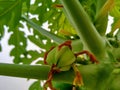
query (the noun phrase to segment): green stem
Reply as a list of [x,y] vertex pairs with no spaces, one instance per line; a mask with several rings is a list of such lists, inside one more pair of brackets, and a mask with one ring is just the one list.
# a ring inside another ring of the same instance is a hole
[[82,7],[82,6],[78,0],[60,0],[62,3],[64,7],[65,12],[68,18],[69,19],[76,30],[78,34],[83,42],[84,45],[92,52],[98,57],[105,56],[105,43],[101,36],[99,34],[89,18],[87,14]]
[[[24,78],[33,79],[46,80],[48,75],[48,73],[50,70],[50,66],[44,65],[24,65],[14,64],[10,64],[0,63],[0,75],[6,76],[17,77]],[[55,74],[54,80],[65,82],[71,83],[74,77],[74,76],[73,72],[69,71],[68,72],[60,73],[56,75]],[[70,78],[71,77],[71,79],[69,78],[67,78],[69,74]]]
[[40,80],[46,79],[48,72],[50,68],[51,67],[46,66],[34,65],[36,66],[28,65],[24,65],[12,64],[8,64],[0,63],[0,75],[8,76],[17,77],[25,78],[38,79],[42,79]]
[[[100,88],[105,87],[106,85],[105,81],[106,82],[107,82],[113,70],[113,66],[112,68],[111,64],[100,64],[98,65],[92,64],[90,65],[82,65],[78,66],[78,68],[82,76],[84,84],[87,88],[90,88],[90,90],[95,90],[98,86],[99,88],[97,89],[100,90],[106,90],[104,89],[99,89]],[[50,72],[50,67],[46,65],[24,65],[12,64],[8,64],[0,63],[0,75],[16,77],[32,79],[46,80],[48,75],[49,70]],[[58,73],[54,74],[53,80],[59,82],[69,83],[72,84],[75,76],[75,72],[71,69],[71,70]],[[102,79],[101,77],[102,74]],[[104,75],[103,73],[104,71]],[[95,89],[92,89],[93,88]]]

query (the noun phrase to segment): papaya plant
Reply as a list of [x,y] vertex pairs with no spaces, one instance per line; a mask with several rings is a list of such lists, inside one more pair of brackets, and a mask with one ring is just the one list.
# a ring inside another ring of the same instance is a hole
[[[120,80],[119,82],[120,74],[120,52],[119,54],[120,48],[120,0],[60,0],[4,0],[0,0],[0,41],[3,38],[5,29],[4,26],[9,27],[9,32],[12,32],[8,42],[9,44],[14,46],[10,53],[10,56],[14,56],[13,61],[14,64],[10,64],[0,63],[0,75],[16,77],[20,77],[30,79],[37,79],[29,88],[29,90],[47,90],[48,88],[52,90],[120,90]],[[33,50],[27,50],[28,42],[29,41],[37,46],[41,49],[39,51]],[[109,21],[109,17],[113,17],[113,22],[110,27],[109,33],[106,33],[107,31]],[[48,27],[47,29],[43,28],[43,24],[47,23]],[[29,34],[24,33],[25,27],[27,27]],[[0,51],[2,51],[2,43],[0,43]],[[43,86],[41,84],[45,79],[45,82]],[[34,61],[36,65],[31,65]],[[20,28],[24,28],[23,30]]]

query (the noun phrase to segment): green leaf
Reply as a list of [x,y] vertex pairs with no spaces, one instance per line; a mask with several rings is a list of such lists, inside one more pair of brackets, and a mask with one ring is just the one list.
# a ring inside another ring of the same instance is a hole
[[0,51],[2,51],[2,47],[0,43]]
[[[10,27],[11,28],[15,28],[15,25],[16,27],[19,22],[21,14],[22,4],[21,0],[0,0],[0,40],[3,36],[4,32],[4,30],[3,26],[6,25]],[[11,30],[10,28],[9,30]]]
[[21,55],[26,53],[26,49],[27,43],[26,38],[24,36],[24,32],[23,32],[19,30],[14,30],[14,32],[11,36],[9,40],[9,44],[12,45],[14,45],[14,47],[10,53],[11,56],[14,56],[14,63],[20,63],[21,61],[20,55],[21,57]]
[[22,3],[21,0],[16,0],[12,1],[14,0],[10,1],[11,0],[7,1],[2,0],[1,2],[0,0],[0,23],[1,21],[0,25],[5,25],[3,24],[8,25],[10,25],[10,27],[14,28],[18,23],[20,19],[22,7]]
[[120,48],[114,48],[112,52],[114,53],[112,53],[116,60],[120,61],[120,51],[119,53],[120,49]]
[[34,84],[33,82],[29,88],[29,90],[42,90],[41,84],[40,81],[35,81]]
[[111,9],[110,14],[112,16],[116,18],[120,18],[120,0],[115,0],[114,7]]
[[62,10],[64,8],[61,8],[63,7],[59,8],[54,5],[60,4],[59,0],[55,0],[54,3],[52,0],[46,1],[48,0],[36,0],[35,3],[36,4],[31,5],[31,9],[30,7],[31,13],[33,15],[38,15],[38,17],[39,21],[34,19],[34,22],[36,22],[40,24],[41,26],[44,22],[48,21],[49,27],[51,32],[53,33],[57,32],[57,34],[61,34],[59,35],[63,36],[65,35],[63,33],[59,33],[59,30],[63,30],[68,32],[72,34],[76,34],[75,30],[74,29],[68,21],[65,16]]
[[[29,35],[28,38],[29,40],[33,42],[33,43],[39,47],[43,47],[44,45],[41,39],[41,36],[39,39],[39,36],[35,35]],[[37,37],[37,38],[36,39],[36,37]]]
[[119,29],[120,29],[120,18],[114,18],[114,20],[111,26],[111,29],[110,34],[113,35],[116,30]]
[[95,0],[79,0],[87,14],[88,14],[92,22],[94,21],[96,13],[97,9],[96,11],[97,7],[97,1]]
[[0,30],[0,51],[2,51],[1,41],[3,34],[3,30]]
[[25,64],[30,64],[37,59],[40,58],[40,53],[36,52],[38,51],[32,50],[30,50],[23,54],[23,57],[21,57],[22,63]]
[[101,3],[102,3],[100,10],[98,10],[96,15],[95,22],[94,23],[96,28],[99,33],[103,36],[105,35],[107,29],[108,19],[109,12],[113,6],[114,4],[114,0],[98,0],[98,6],[100,2]]
[[[1,40],[4,35],[4,31],[3,24],[2,26],[0,22],[0,42]],[[1,47],[1,46],[0,45],[0,47]]]
[[[2,38],[4,33],[4,29],[3,26],[6,25],[9,27],[9,31],[12,31],[14,33],[15,28],[16,28],[19,23],[19,21],[21,18],[22,9],[23,11],[25,7],[26,6],[22,7],[24,2],[25,3],[27,4],[26,7],[27,8],[31,7],[30,6],[30,0],[22,0],[24,1],[20,0],[0,0],[0,40]],[[25,12],[24,10],[23,12]]]
[[[51,38],[48,38],[38,32],[39,31],[34,30],[34,35],[29,35],[28,37],[30,41],[31,41],[39,47],[43,49],[49,50],[48,49],[52,46],[56,46],[56,44],[49,39]],[[47,35],[47,34],[46,33],[46,35]],[[52,35],[51,36],[52,38]]]
[[116,74],[112,76],[115,78],[111,81],[111,82],[109,86],[108,85],[109,90],[119,90],[120,88],[120,80],[119,82],[120,78],[120,74]]
[[[38,31],[34,30],[34,35],[29,35],[28,38],[32,42],[36,45],[41,48],[42,50],[41,50],[41,53],[39,54],[39,57],[43,57],[44,56],[44,50],[46,51],[49,50],[52,46],[56,46],[56,44],[46,37],[40,34]],[[45,49],[43,50],[43,49]],[[46,35],[47,35],[47,34]]]
[[114,22],[113,20],[112,28],[110,34],[113,34],[116,30],[120,28],[120,24],[119,26],[120,22],[120,0],[115,0],[114,6],[113,7],[110,12],[110,14],[113,18],[114,16]]
[[116,37],[119,43],[120,41],[120,29],[119,29],[115,36],[116,36]]
[[53,82],[54,87],[59,90],[72,90],[72,84],[63,83]]
[[[30,1],[32,0],[24,0],[26,4],[26,8],[25,12],[26,10],[28,14],[30,7]],[[21,7],[24,8],[25,6]]]

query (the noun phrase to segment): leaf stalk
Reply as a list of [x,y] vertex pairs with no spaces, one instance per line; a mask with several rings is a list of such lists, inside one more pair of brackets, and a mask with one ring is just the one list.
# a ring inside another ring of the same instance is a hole
[[86,48],[92,52],[95,56],[100,57],[107,55],[105,53],[105,42],[97,31],[95,27],[91,21],[89,17],[85,11],[84,10],[82,6],[78,0],[69,0],[69,3],[68,0],[60,0],[64,7],[64,10],[66,15],[77,32],[81,39],[85,47]]

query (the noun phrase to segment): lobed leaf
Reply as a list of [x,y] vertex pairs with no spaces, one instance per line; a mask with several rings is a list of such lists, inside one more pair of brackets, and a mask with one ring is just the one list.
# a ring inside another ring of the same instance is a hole
[[26,52],[25,47],[26,49],[26,38],[24,37],[24,33],[18,30],[19,26],[19,21],[20,21],[23,8],[24,7],[22,7],[24,3],[27,3],[27,8],[29,8],[30,4],[30,2],[29,4],[30,0],[23,0],[25,1],[19,0],[0,0],[0,41],[4,33],[4,29],[3,26],[6,25],[9,27],[9,31],[11,31],[13,33],[10,38],[9,40],[9,44],[14,46],[14,47],[11,52],[11,56],[14,56],[14,61],[15,63],[19,63],[21,62],[20,55]]
[[39,52],[34,50],[31,50],[27,51],[25,54],[24,52],[24,57],[21,58],[23,64],[30,64],[37,59],[41,58],[40,57],[40,53],[37,53]]
[[24,36],[24,32],[18,30],[14,30],[14,32],[11,36],[9,40],[9,44],[12,45],[14,45],[14,47],[10,53],[11,56],[14,56],[14,63],[20,63],[21,61],[21,57],[20,57],[23,53],[23,56],[26,52],[27,41],[25,37]]
[[[9,0],[7,1],[1,0],[0,3],[0,24],[1,26],[6,25],[7,25],[11,28],[14,28],[19,22],[21,14],[22,6],[22,1],[20,0],[13,0],[15,1],[11,0],[13,1]],[[3,29],[2,27],[1,29]]]
[[[40,25],[41,25],[47,21],[49,25],[50,31],[54,33],[56,32],[56,34],[59,34],[61,36],[71,36],[66,34],[61,33],[61,30],[63,30],[70,33],[71,35],[76,34],[75,30],[74,29],[68,21],[65,16],[62,10],[64,8],[62,7],[60,8],[55,6],[59,4],[60,6],[60,2],[57,0],[54,1],[54,2],[51,0],[47,1],[49,0],[36,0],[34,4],[32,5],[31,6],[30,11],[32,15],[38,15],[38,19],[40,20],[33,19],[35,23],[36,22]],[[69,26],[69,30],[68,28]]]
[[41,34],[37,31],[34,31],[34,35],[29,35],[28,38],[29,40],[42,49],[40,54],[37,56],[42,57],[44,56],[44,49],[45,51],[49,50],[49,48],[53,47],[51,46],[56,46],[56,44],[46,37]]
[[[21,8],[22,3],[21,0],[0,0],[0,41],[4,34],[4,27],[2,26],[6,25],[10,27],[10,28],[14,28],[18,23],[20,19],[21,13],[22,6]],[[0,47],[1,49],[1,45]]]

